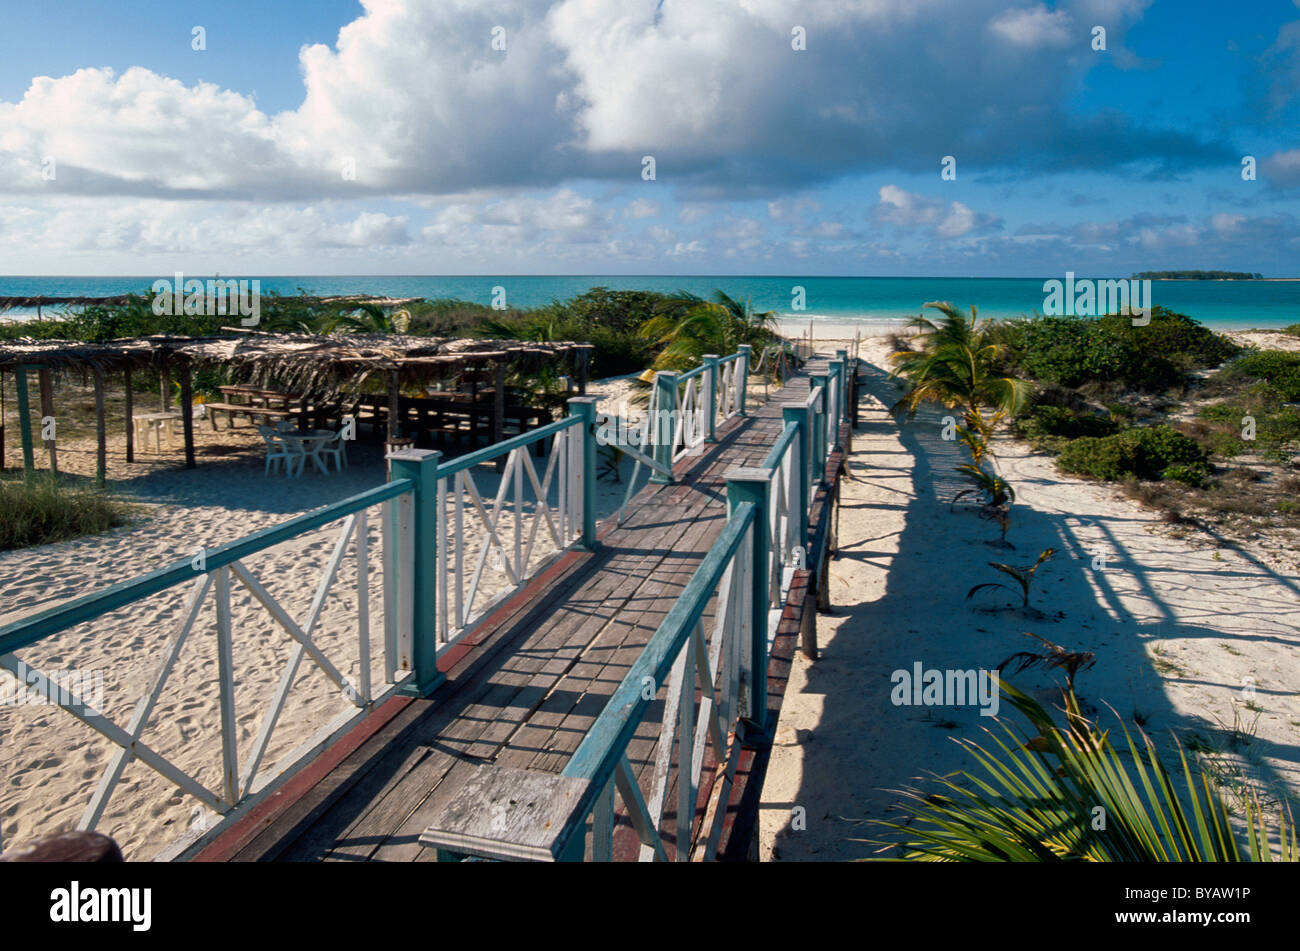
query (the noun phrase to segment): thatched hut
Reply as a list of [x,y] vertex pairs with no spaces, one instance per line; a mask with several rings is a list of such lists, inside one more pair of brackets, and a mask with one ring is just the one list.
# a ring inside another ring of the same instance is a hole
[[[132,374],[156,371],[160,381],[160,408],[168,410],[173,373],[180,383],[180,416],[184,433],[186,467],[195,467],[192,374],[197,367],[226,367],[253,385],[292,388],[301,400],[301,424],[306,426],[310,403],[318,406],[379,390],[378,406],[385,407],[389,441],[396,438],[405,390],[429,385],[468,370],[493,378],[492,436],[500,439],[505,415],[505,382],[508,369],[529,372],[548,364],[571,367],[580,393],[584,392],[591,348],[589,344],[464,339],[377,334],[274,334],[230,328],[232,335],[219,337],[152,336],[95,343],[60,340],[0,340],[0,381],[9,373],[15,379],[25,470],[33,470],[33,440],[28,398],[28,372],[38,373],[43,416],[53,416],[53,380],[62,373],[81,372],[93,376],[97,419],[98,479],[105,475],[106,435],[104,412],[104,378],[118,372],[125,378],[127,461],[134,461]],[[46,444],[52,468],[58,467],[52,440]]]

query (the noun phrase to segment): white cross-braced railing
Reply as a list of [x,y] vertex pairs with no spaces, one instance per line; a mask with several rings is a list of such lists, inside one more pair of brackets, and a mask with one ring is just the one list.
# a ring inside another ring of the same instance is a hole
[[[411,496],[409,484],[393,483],[212,551],[201,549],[190,559],[0,629],[0,665],[116,746],[76,827],[92,831],[100,822],[129,762],[137,760],[220,816],[228,816],[248,806],[300,764],[299,750],[313,750],[345,729],[404,683],[412,673],[410,588],[400,580],[400,564],[410,556]],[[22,660],[16,650],[83,622],[166,590],[184,597],[182,613],[124,727],[79,694],[51,682],[46,673]],[[214,610],[209,635],[215,634],[216,674],[220,728],[220,783],[213,789],[144,739],[154,712],[185,646],[204,631],[199,618],[210,599]],[[234,591],[243,590],[242,608],[259,607],[293,643],[248,751],[240,758],[235,703],[235,647],[244,624],[235,625],[232,609]],[[322,566],[311,603],[302,617],[295,618],[246,562],[248,557],[309,531],[341,521],[330,554]],[[264,762],[304,658],[309,658],[348,705],[309,739],[269,769]],[[355,630],[358,672],[355,680],[346,676],[318,642],[318,625],[342,565],[350,558],[355,572]],[[371,615],[374,543],[372,527],[379,531],[383,638],[372,645]],[[371,681],[372,651],[377,646],[383,653],[384,685],[377,691]]]
[[486,476],[467,466],[439,475],[437,482],[438,636],[439,650],[451,645],[554,558],[565,551],[582,535],[582,505],[581,479],[575,475],[582,469],[583,436],[577,427],[567,427],[546,440],[550,450],[541,474],[533,460],[531,444],[517,445],[505,454],[504,471],[500,474],[495,496],[486,502],[478,481]]
[[[745,502],[737,510],[677,603],[607,705],[601,719],[618,718],[634,725],[643,716],[651,696],[664,695],[663,714],[652,767],[644,778],[648,788],[644,792],[624,747],[604,742],[606,734],[591,732],[564,769],[564,775],[593,779],[600,784],[591,812],[591,855],[596,862],[612,860],[616,794],[640,842],[640,861],[664,861],[669,857],[667,828],[672,824],[672,853],[677,861],[715,858],[720,841],[743,736],[742,718],[751,716],[756,693],[753,683],[753,533],[766,530],[756,506]],[[710,793],[696,834],[700,791],[706,765],[713,772]],[[677,794],[671,819],[665,823],[668,795],[675,782]]]

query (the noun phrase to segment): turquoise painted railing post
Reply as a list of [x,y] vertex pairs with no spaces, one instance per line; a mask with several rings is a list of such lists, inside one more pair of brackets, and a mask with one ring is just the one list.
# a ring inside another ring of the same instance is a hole
[[815,482],[824,479],[827,444],[828,377],[826,373],[810,374],[810,388],[815,392],[820,386],[820,397],[813,402],[812,453],[812,471]]
[[[839,360],[829,361],[829,369],[828,378],[834,380],[832,405],[828,405],[827,412],[827,435],[830,441],[830,448],[839,450],[839,435],[844,397],[844,363]],[[828,389],[827,393],[829,401],[832,390]]]
[[[651,422],[654,439],[653,458],[670,471],[673,463],[675,426],[678,415],[678,373],[668,371],[661,371],[656,374],[654,385],[657,393],[655,418]],[[671,483],[672,477],[656,470],[650,474],[650,481],[659,484]]]
[[747,415],[747,382],[752,362],[752,344],[742,344],[738,346],[739,356],[737,369],[738,377],[737,385],[738,391],[738,415],[743,416]]
[[581,417],[583,421],[578,428],[582,441],[582,466],[573,476],[580,480],[582,507],[581,547],[590,551],[596,546],[596,445],[597,397],[576,397],[568,400],[569,415]]
[[792,450],[796,455],[792,462],[794,473],[791,484],[794,497],[790,501],[790,517],[797,520],[797,543],[807,554],[809,521],[809,500],[811,496],[811,479],[809,463],[809,453],[810,409],[805,405],[796,403],[782,405],[783,424],[786,429],[793,427],[799,431]]
[[[414,485],[412,504],[413,559],[411,564],[398,564],[398,573],[411,571],[412,610],[412,665],[415,680],[403,692],[423,697],[433,692],[446,678],[436,667],[437,651],[437,548],[442,540],[438,538],[436,509],[438,468],[441,455],[438,451],[409,449],[391,453],[392,480],[409,479]],[[399,507],[394,505],[395,518]],[[392,537],[400,537],[395,530]]]
[[756,515],[751,532],[751,559],[745,567],[750,583],[747,598],[750,610],[742,621],[742,634],[748,633],[748,639],[742,637],[741,684],[740,709],[759,731],[764,730],[767,710],[767,669],[768,619],[771,597],[771,549],[768,521],[773,471],[765,468],[734,467],[726,471],[728,517],[744,502],[754,503]]
[[27,377],[28,366],[20,366],[15,368],[14,373],[20,425],[20,433],[25,476],[31,476],[34,472],[34,454]]
[[716,441],[717,389],[719,374],[719,356],[715,354],[705,354],[702,359],[705,370],[705,411],[707,422],[706,442],[712,443]]
[[848,351],[840,348],[836,353],[837,360],[842,364],[840,388],[841,396],[841,422],[846,422],[850,418],[848,398],[848,384],[850,374],[856,372],[855,368],[849,358]]

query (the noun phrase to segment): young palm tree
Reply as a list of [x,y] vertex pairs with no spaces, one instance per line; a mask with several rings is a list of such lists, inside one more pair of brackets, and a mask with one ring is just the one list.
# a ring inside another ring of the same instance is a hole
[[[1122,744],[1084,717],[1071,686],[1064,691],[1067,726],[1060,728],[1041,704],[1002,680],[1002,695],[1030,723],[1027,731],[1000,722],[1001,731],[986,730],[990,743],[958,740],[981,768],[978,774],[964,771],[937,778],[938,790],[903,789],[902,822],[874,820],[875,824],[901,835],[904,858],[923,861],[1140,862],[1300,861],[1300,850],[1289,806],[1283,800],[1272,822],[1254,792],[1245,797],[1243,849],[1223,793],[1206,772],[1195,770],[1179,746],[1177,767],[1167,768],[1153,741],[1141,731],[1136,740],[1121,719]],[[1091,656],[1062,652],[1052,663],[1068,671],[1089,661]]]
[[640,335],[665,345],[653,366],[657,370],[687,370],[699,365],[704,355],[711,353],[722,355],[733,353],[742,344],[763,345],[774,336],[775,312],[755,312],[748,297],[742,302],[717,289],[710,300],[680,290],[675,298],[664,303],[657,314],[641,325]]
[[341,328],[344,332],[359,333],[404,334],[408,331],[410,320],[410,313],[405,310],[388,312],[378,305],[370,303],[361,303],[348,312],[336,314],[326,322],[326,332],[332,332]]
[[960,410],[971,438],[963,440],[985,446],[998,423],[1007,416],[1021,410],[1031,392],[1031,385],[1026,381],[999,374],[995,366],[1002,348],[991,339],[991,321],[978,319],[975,306],[967,316],[948,302],[931,302],[924,305],[943,315],[936,321],[921,314],[908,325],[917,332],[920,350],[898,352],[891,355],[895,374],[908,380],[912,387],[893,408],[906,409],[910,418],[923,403],[931,402]]

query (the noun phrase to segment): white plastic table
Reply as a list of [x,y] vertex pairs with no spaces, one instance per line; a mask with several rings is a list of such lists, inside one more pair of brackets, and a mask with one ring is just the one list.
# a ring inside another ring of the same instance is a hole
[[296,444],[302,457],[299,461],[299,475],[306,461],[309,457],[314,464],[322,473],[329,474],[329,469],[321,457],[320,452],[324,445],[336,435],[334,431],[328,430],[313,430],[304,432],[294,431],[277,432],[277,437],[291,444]]
[[133,422],[135,429],[135,441],[143,448],[147,448],[149,434],[153,433],[155,444],[155,451],[161,452],[162,438],[165,430],[168,448],[171,449],[175,421],[182,420],[182,413],[174,411],[133,414]]

